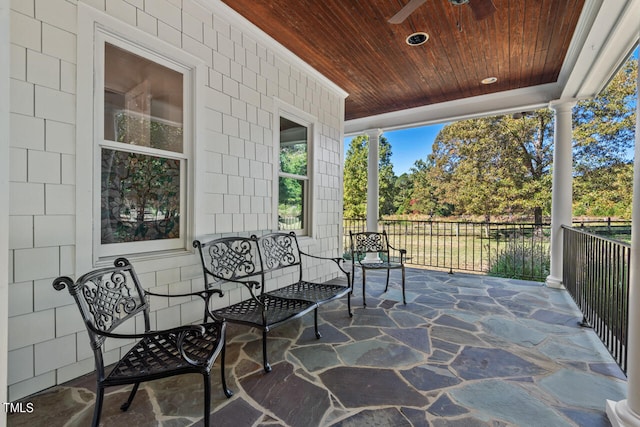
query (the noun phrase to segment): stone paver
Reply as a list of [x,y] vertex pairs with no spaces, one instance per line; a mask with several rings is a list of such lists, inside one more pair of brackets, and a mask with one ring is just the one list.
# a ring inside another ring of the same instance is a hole
[[[399,280],[393,273],[389,291],[384,293],[384,273],[367,274],[367,308],[362,308],[361,277],[358,273],[352,303],[354,318],[347,316],[346,301],[335,301],[319,308],[321,340],[314,336],[312,316],[306,316],[270,332],[268,346],[273,372],[265,374],[262,369],[261,333],[238,325],[228,325],[227,378],[234,397],[225,399],[217,372],[212,374],[212,426],[420,426],[439,427],[555,426],[609,427],[604,410],[606,399],[617,401],[626,397],[626,379],[593,332],[578,326],[581,315],[566,292],[544,287],[539,283],[411,269],[407,271],[407,305],[402,304]],[[123,413],[118,409],[131,388],[108,389],[102,419],[103,426],[203,426],[202,409],[203,386],[201,375],[186,375],[143,384],[129,412]],[[93,412],[94,382],[89,376],[24,399],[34,405],[33,413],[9,414],[9,426],[88,426]]]

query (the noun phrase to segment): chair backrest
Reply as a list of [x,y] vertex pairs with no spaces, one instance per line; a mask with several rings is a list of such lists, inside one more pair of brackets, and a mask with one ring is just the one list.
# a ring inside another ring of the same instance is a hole
[[301,268],[301,257],[296,234],[293,232],[288,233],[284,232],[276,232],[261,236],[258,240],[264,266],[265,272],[268,272],[289,267],[298,267],[299,271]]
[[249,237],[229,237],[206,241],[194,240],[193,246],[198,248],[206,281],[205,285],[208,289],[227,280],[236,281],[246,281],[260,277],[261,282],[263,273],[261,256],[258,247],[258,241],[256,236]]
[[383,232],[360,232],[356,233],[350,232],[351,247],[351,251],[354,256],[361,255],[365,255],[368,253],[386,253],[388,256],[389,248],[388,238],[386,232],[382,231]]
[[54,279],[53,286],[56,290],[61,290],[66,286],[69,292],[74,298],[78,306],[88,331],[91,345],[94,350],[99,350],[106,338],[101,332],[111,332],[120,325],[140,313],[144,313],[145,331],[149,331],[149,307],[142,288],[133,267],[127,259],[119,258],[114,261],[114,266],[95,270],[84,274],[74,282],[71,278],[64,276]]

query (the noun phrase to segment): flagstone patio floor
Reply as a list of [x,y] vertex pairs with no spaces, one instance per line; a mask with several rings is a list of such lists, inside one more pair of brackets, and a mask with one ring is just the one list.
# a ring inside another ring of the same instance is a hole
[[[434,427],[529,426],[610,426],[605,414],[605,401],[626,398],[626,378],[593,332],[578,325],[582,316],[566,291],[547,288],[543,284],[476,275],[407,269],[407,305],[402,305],[399,280],[392,271],[390,290],[384,294],[384,274],[367,274],[367,308],[362,307],[360,275],[356,276],[352,319],[347,315],[346,298],[319,308],[321,339],[314,337],[312,314],[269,332],[268,349],[273,371],[265,374],[261,364],[261,334],[244,326],[228,325],[227,378],[234,395],[229,400],[223,395],[217,368],[213,369],[211,426],[430,426]],[[202,426],[203,384],[199,375],[185,375],[143,384],[128,412],[120,412],[119,407],[126,399],[130,387],[107,389],[101,426]],[[95,380],[89,375],[23,400],[33,405],[33,412],[9,414],[8,426],[90,426],[94,400]]]

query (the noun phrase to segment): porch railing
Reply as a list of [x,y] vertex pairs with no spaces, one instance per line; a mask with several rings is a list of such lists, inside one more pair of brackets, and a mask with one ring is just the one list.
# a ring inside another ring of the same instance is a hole
[[[542,281],[549,275],[549,259],[548,255],[550,227],[548,223],[539,224],[529,223],[508,223],[400,220],[383,220],[378,223],[378,230],[386,230],[392,245],[407,250],[407,264],[449,270],[488,273],[498,276],[519,278]],[[349,232],[366,231],[366,219],[344,219],[344,253],[349,254]]]
[[563,226],[563,283],[583,314],[583,323],[592,327],[625,373],[627,368],[628,307],[629,285],[630,245],[575,228]]

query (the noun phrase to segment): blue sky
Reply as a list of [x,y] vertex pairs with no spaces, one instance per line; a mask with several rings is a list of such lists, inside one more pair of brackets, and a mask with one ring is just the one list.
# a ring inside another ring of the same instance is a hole
[[[427,155],[431,153],[431,147],[438,133],[446,124],[439,124],[433,125],[393,131],[384,132],[383,136],[390,142],[392,149],[392,154],[391,161],[393,165],[394,173],[398,176],[409,171],[417,159],[426,159]],[[353,137],[346,137],[344,140],[344,150],[345,156]]]

